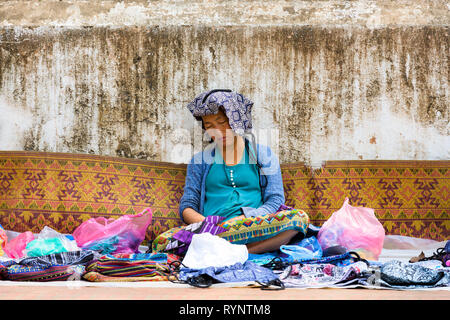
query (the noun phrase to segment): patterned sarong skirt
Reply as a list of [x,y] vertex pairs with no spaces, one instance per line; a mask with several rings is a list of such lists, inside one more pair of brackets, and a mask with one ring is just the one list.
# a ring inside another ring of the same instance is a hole
[[[225,239],[231,243],[238,244],[247,244],[264,240],[275,236],[285,231],[291,230],[295,230],[305,234],[309,224],[309,217],[305,211],[299,209],[285,210],[261,216],[254,217],[222,222],[217,224],[227,230],[216,235]],[[179,226],[171,229],[159,235],[152,243],[152,253],[163,252],[166,247],[172,240],[175,234],[187,226]]]

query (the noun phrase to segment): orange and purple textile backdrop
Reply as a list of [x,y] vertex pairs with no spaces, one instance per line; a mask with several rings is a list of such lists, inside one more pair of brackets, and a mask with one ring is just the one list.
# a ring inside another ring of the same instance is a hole
[[[178,205],[183,192],[187,165],[94,155],[16,151],[0,151],[0,223],[7,230],[40,232],[46,225],[62,233],[72,233],[76,227],[89,218],[101,216],[117,218],[121,215],[137,213],[148,207],[153,210],[153,219],[145,240],[152,240],[161,233],[182,223],[178,215]],[[287,205],[306,211],[312,223],[319,226],[335,211],[342,206],[345,197],[349,197],[351,205],[372,207],[388,234],[397,234],[432,239],[441,241],[449,238],[450,221],[448,217],[449,202],[450,161],[329,161],[323,168],[316,170],[305,167],[303,163],[281,165]]]
[[448,213],[450,205],[450,172],[449,167],[450,161],[392,161],[382,160],[362,161],[329,161],[320,169],[314,170],[299,164],[289,164],[281,165],[287,205],[305,210],[310,216],[312,223],[318,226],[322,225],[330,216],[342,206],[347,196],[351,206],[361,206],[373,208],[377,217],[384,227],[386,234],[392,234],[431,239],[441,241],[449,239],[450,221]]

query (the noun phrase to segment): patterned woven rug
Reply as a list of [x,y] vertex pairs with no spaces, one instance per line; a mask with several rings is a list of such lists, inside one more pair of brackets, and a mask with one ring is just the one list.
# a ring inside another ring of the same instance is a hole
[[[6,229],[22,232],[27,231],[40,232],[45,225],[63,233],[72,233],[76,227],[89,218],[101,216],[117,218],[121,215],[138,213],[148,206],[153,210],[153,220],[145,240],[152,240],[161,233],[173,227],[182,225],[178,215],[178,204],[183,192],[187,165],[122,158],[82,154],[0,151],[0,223]],[[283,164],[282,171],[287,205],[304,210],[308,213],[311,223],[320,226],[331,214],[342,206],[345,197],[349,197],[351,205],[372,207],[388,234],[397,234],[431,239],[441,241],[449,238],[450,221],[448,216],[450,180],[449,161],[331,161],[319,170],[312,170],[301,164]]]
[[115,219],[122,215],[140,213],[145,207],[151,207],[153,214],[152,223],[148,230],[146,240],[154,239],[157,235],[173,227],[181,224],[178,214],[178,204],[183,192],[186,170],[186,165],[93,155],[33,152],[0,152],[0,223],[6,229],[23,232],[28,230],[37,233],[46,225],[62,233],[72,233],[76,227],[86,220],[98,216],[110,217]]
[[449,218],[450,196],[449,192],[450,186],[450,161],[328,161],[321,169],[313,170],[301,164],[289,164],[281,165],[287,205],[305,210],[309,214],[311,221],[314,225],[320,226],[336,211],[341,207],[347,196],[352,206],[363,206],[373,208],[377,217],[384,226],[386,234],[394,234],[442,241],[450,238],[450,222]]

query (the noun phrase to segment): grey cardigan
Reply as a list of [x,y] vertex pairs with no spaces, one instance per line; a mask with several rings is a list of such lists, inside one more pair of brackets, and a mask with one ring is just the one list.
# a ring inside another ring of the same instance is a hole
[[[253,217],[276,212],[285,201],[283,184],[279,162],[277,157],[268,146],[262,145],[256,143],[257,155],[257,160],[260,166],[262,166],[262,172],[260,169],[260,182],[262,186],[262,197],[263,205],[258,208],[242,207],[241,210],[246,217]],[[205,181],[210,168],[214,160],[215,150],[215,144],[213,143],[206,147],[204,151],[199,152],[194,155],[188,165],[187,170],[184,189],[184,193],[180,201],[179,210],[180,219],[184,222],[183,213],[184,209],[189,207],[202,214],[205,200]],[[250,143],[250,152],[255,152]],[[266,179],[267,177],[267,185],[265,185]]]

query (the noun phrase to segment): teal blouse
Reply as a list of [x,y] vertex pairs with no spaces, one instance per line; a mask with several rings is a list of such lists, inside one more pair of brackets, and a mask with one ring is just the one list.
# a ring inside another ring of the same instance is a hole
[[249,156],[246,149],[239,163],[233,166],[226,165],[219,150],[216,150],[213,164],[212,164],[205,181],[205,188],[206,194],[204,208],[204,216],[216,215],[225,217],[226,220],[243,214],[240,207],[247,207],[258,208],[263,205],[257,164],[249,164]]

